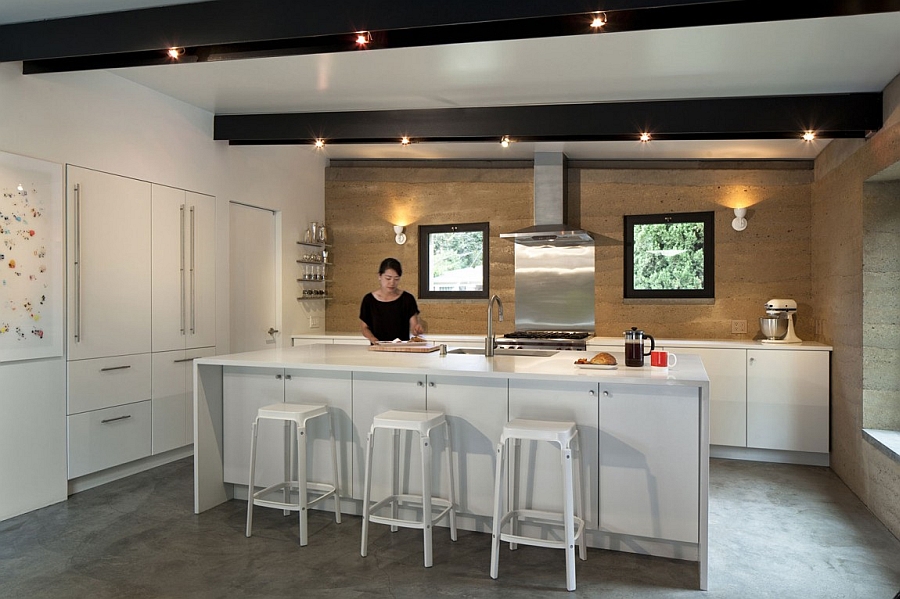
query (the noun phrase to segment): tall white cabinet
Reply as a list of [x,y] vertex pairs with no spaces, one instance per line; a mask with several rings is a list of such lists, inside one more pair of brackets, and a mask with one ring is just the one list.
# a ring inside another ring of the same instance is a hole
[[67,166],[67,192],[68,297],[67,310],[67,395],[68,477],[72,479],[192,443],[191,389],[189,359],[214,354],[215,336],[215,198],[75,166]]

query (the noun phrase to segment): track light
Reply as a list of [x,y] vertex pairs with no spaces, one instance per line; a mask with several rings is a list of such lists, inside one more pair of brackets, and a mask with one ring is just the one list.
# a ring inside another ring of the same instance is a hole
[[606,14],[603,12],[595,12],[592,16],[591,27],[598,30],[606,24],[607,20]]
[[372,37],[370,32],[366,31],[361,31],[356,34],[356,44],[361,47],[365,47],[368,43],[372,41]]
[[410,144],[411,143],[409,137],[405,136],[403,136],[400,141],[401,145],[406,146]]
[[320,138],[317,138],[314,143],[316,149],[320,149],[324,148],[325,144],[324,140]]
[[640,142],[645,143],[650,141],[651,137],[649,133],[645,132],[644,132],[642,133],[641,133],[639,138]]
[[509,147],[510,143],[510,139],[508,135],[504,135],[501,139],[500,143],[503,148],[505,148]]
[[184,48],[172,47],[167,50],[167,54],[170,58],[174,60],[178,60],[184,53]]
[[815,140],[816,136],[814,131],[807,131],[803,134],[802,138],[804,141],[811,142]]

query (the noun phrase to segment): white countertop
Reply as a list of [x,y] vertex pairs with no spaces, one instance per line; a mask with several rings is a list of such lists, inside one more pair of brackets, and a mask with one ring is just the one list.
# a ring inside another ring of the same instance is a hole
[[452,354],[441,356],[439,352],[423,353],[378,352],[369,350],[367,346],[335,344],[313,344],[301,346],[271,349],[196,359],[195,364],[243,367],[260,367],[402,373],[432,375],[456,375],[506,378],[580,380],[591,379],[603,382],[641,384],[695,385],[709,380],[700,358],[690,354],[679,354],[677,366],[667,369],[653,368],[648,365],[638,368],[624,366],[624,352],[611,352],[620,364],[616,370],[580,369],[573,363],[579,358],[589,358],[597,352],[563,351],[549,357],[515,356],[502,355],[489,358],[478,355]]
[[[766,343],[760,340],[698,339],[676,339],[656,338],[656,345],[662,348],[669,347],[692,348],[748,349],[832,351],[832,346],[812,341],[804,341],[800,343]],[[423,337],[440,343],[478,345],[484,343],[484,336],[474,335],[460,335],[433,333],[428,333]],[[292,339],[350,339],[360,341],[365,341],[360,333],[309,333],[292,335]],[[603,347],[620,347],[624,352],[624,337],[601,337],[597,336],[587,339],[588,346]]]

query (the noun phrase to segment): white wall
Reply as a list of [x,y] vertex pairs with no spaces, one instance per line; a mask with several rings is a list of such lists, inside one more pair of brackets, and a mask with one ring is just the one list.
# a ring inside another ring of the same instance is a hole
[[[217,196],[217,348],[220,354],[228,352],[228,202],[237,201],[282,211],[284,249],[282,330],[288,332],[304,330],[308,318],[296,299],[296,241],[309,220],[321,220],[324,215],[324,158],[305,147],[234,147],[212,140],[213,115],[106,72],[93,72],[22,76],[20,63],[0,63],[0,150],[64,164],[68,163]],[[20,436],[0,435],[0,520],[66,498],[65,461],[65,361],[53,359],[0,365],[0,422],[16,421]],[[22,468],[19,443],[33,430],[39,455],[28,457],[30,468]],[[45,380],[47,384],[24,393],[29,381]],[[6,386],[6,381],[17,381],[16,387]],[[21,409],[25,401],[30,402],[29,410]]]

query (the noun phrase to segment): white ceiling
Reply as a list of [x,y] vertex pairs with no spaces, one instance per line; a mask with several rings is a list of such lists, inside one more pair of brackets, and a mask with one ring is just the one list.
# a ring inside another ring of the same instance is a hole
[[[119,69],[113,73],[216,114],[376,110],[672,99],[685,98],[879,92],[900,72],[900,12],[873,15],[496,42]],[[574,159],[698,159],[759,158],[812,159],[828,144],[824,140],[809,144],[791,140],[748,141],[588,142],[554,144]],[[333,145],[324,150],[330,158],[420,158],[527,159],[548,144],[514,144],[504,150],[497,144],[418,144],[408,147],[377,145]],[[172,0],[4,0],[0,23],[179,2]]]

